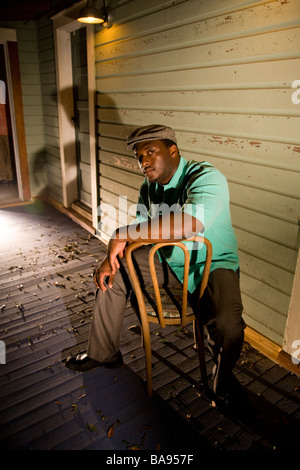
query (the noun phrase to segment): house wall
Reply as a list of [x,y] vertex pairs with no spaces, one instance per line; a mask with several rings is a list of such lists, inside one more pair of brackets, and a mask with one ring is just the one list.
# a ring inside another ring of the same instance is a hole
[[[299,201],[300,197],[299,160],[300,143],[299,128],[299,106],[291,102],[293,81],[300,78],[300,0],[239,2],[235,0],[185,0],[171,1],[155,0],[146,4],[141,0],[112,2],[114,19],[111,29],[96,28],[95,41],[100,202],[119,206],[119,195],[126,196],[128,205],[136,202],[141,177],[135,161],[125,145],[126,135],[135,127],[152,123],[171,125],[176,131],[180,150],[184,157],[198,161],[207,160],[221,170],[228,179],[231,196],[232,220],[238,240],[241,265],[241,284],[244,307],[244,317],[248,325],[282,346],[295,269],[299,239]],[[114,219],[105,214],[101,237],[107,238],[116,224]],[[117,224],[126,222],[126,213],[122,209]]]
[[16,30],[20,68],[25,128],[26,145],[31,191],[32,196],[42,194],[46,191],[47,185],[46,165],[44,149],[43,108],[42,110],[41,87],[39,69],[39,61],[36,23],[32,21],[25,22],[19,21],[16,22],[0,21],[0,26],[7,28],[11,28]]

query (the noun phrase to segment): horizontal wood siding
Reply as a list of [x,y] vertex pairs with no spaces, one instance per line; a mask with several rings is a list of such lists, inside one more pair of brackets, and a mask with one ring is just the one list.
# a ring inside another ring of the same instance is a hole
[[47,165],[48,191],[48,195],[57,201],[63,203],[61,166],[59,140],[57,96],[54,49],[53,32],[52,23],[50,19],[46,18],[41,20],[37,23],[40,69],[42,100],[44,120],[45,146],[45,150]]
[[39,70],[39,61],[36,23],[33,21],[24,22],[20,21],[12,22],[0,22],[1,26],[16,29],[20,69],[23,105],[25,128],[25,134],[28,163],[31,191],[32,196],[45,193],[47,186],[46,162],[44,149],[45,149],[43,121],[43,114],[41,94],[41,86]]
[[[110,29],[96,28],[95,39],[100,201],[118,206],[120,194],[128,198],[128,206],[136,201],[141,177],[134,159],[125,146],[126,135],[135,127],[152,123],[171,125],[176,131],[181,152],[185,158],[199,161],[208,160],[225,174],[230,185],[232,218],[239,244],[241,267],[241,283],[244,307],[244,317],[248,325],[277,343],[282,345],[295,268],[299,235],[300,177],[299,173],[300,129],[299,106],[292,103],[292,82],[300,77],[300,0],[239,2],[235,0],[182,0],[172,1],[154,0],[146,5],[143,0],[126,1],[112,1],[114,24]],[[115,224],[107,216],[102,238],[108,237]],[[122,208],[119,222],[126,217]]]

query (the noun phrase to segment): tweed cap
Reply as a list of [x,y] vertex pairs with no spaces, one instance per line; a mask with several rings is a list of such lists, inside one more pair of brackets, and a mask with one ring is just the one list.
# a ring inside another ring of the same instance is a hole
[[154,124],[138,128],[130,134],[126,142],[128,150],[133,150],[134,146],[139,143],[154,140],[162,140],[166,139],[170,140],[176,144],[177,144],[177,140],[175,136],[175,133],[173,129],[169,127],[161,125]]

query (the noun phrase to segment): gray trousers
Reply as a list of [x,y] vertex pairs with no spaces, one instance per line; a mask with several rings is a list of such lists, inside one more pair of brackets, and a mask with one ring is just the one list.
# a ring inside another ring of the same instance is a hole
[[[242,318],[242,304],[239,285],[239,273],[231,270],[220,268],[210,273],[208,284],[200,303],[200,311],[201,319],[206,326],[208,344],[215,362],[214,379],[214,391],[220,395],[226,395],[233,368],[240,355],[244,337],[244,330],[245,324]],[[105,362],[115,359],[119,351],[120,336],[126,303],[132,292],[132,288],[125,259],[120,259],[121,266],[115,277],[113,286],[104,291],[97,289],[87,351],[89,357],[100,362]],[[141,284],[147,286],[152,284],[148,261],[148,257],[150,246],[146,246],[136,250],[133,254],[134,261]],[[155,263],[159,285],[165,284],[172,288],[181,284],[166,263],[160,263],[156,254]],[[196,305],[198,295],[197,291],[188,298],[191,305]]]

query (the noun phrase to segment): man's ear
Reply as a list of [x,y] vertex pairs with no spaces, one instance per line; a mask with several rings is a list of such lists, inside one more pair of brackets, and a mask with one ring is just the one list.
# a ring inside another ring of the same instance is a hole
[[170,146],[169,149],[170,155],[175,158],[177,157],[179,153],[178,154],[178,149],[176,145],[174,144]]

